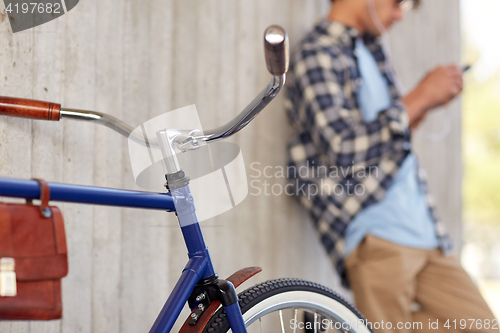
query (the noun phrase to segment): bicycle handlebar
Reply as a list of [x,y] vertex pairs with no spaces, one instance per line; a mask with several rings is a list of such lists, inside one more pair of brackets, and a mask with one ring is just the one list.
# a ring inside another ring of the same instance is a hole
[[60,117],[60,113],[61,105],[54,103],[42,101],[10,97],[4,97],[0,96],[0,114],[17,117],[21,117],[35,119],[59,121]]
[[277,76],[283,75],[288,71],[289,65],[289,41],[285,30],[279,26],[275,25],[267,28],[264,34],[264,44],[265,56],[268,70],[272,75]]
[[[287,33],[282,27],[276,25],[266,28],[264,35],[264,43],[265,57],[268,70],[273,76],[269,84],[259,94],[238,116],[219,128],[205,131],[204,136],[196,139],[207,141],[219,140],[230,136],[241,130],[263,110],[277,95],[284,85],[289,65],[289,43]],[[36,119],[57,121],[61,118],[67,118],[94,122],[106,126],[122,135],[140,143],[144,143],[144,137],[134,137],[133,128],[120,120],[108,114],[92,111],[62,108],[60,104],[42,101],[19,98],[0,96],[0,115],[3,115]]]

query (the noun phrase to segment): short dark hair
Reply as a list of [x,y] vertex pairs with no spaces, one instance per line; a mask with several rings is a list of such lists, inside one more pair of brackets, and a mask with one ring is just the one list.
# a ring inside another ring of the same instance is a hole
[[[418,8],[420,6],[421,2],[421,0],[414,0],[414,8]],[[332,4],[335,0],[331,0]]]

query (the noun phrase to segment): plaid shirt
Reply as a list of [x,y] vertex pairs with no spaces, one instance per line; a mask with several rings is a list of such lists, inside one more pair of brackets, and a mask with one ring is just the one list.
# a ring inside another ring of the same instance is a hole
[[[411,149],[411,138],[406,109],[395,84],[393,71],[384,54],[379,38],[370,35],[360,36],[357,30],[336,22],[323,19],[300,44],[292,59],[288,79],[285,103],[292,131],[288,146],[288,177],[301,204],[308,210],[320,234],[321,240],[340,275],[344,286],[348,287],[344,263],[344,239],[346,228],[358,213],[367,207],[382,200]],[[376,120],[368,122],[363,121],[356,97],[361,80],[354,48],[357,37],[363,38],[365,44],[374,56],[380,70],[388,83],[391,94],[391,107],[379,113]],[[451,242],[438,216],[428,191],[424,172],[420,168],[418,177],[422,192],[425,193],[441,248],[445,254],[450,252]]]

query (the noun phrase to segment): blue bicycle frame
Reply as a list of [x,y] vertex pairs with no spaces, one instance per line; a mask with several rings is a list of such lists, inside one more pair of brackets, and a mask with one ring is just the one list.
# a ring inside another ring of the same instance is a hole
[[[264,36],[265,55],[268,70],[273,76],[267,87],[234,119],[223,126],[210,131],[205,131],[203,135],[197,137],[193,133],[201,131],[164,130],[157,132],[158,142],[153,144],[161,146],[170,193],[153,193],[55,183],[49,183],[51,201],[161,210],[176,213],[188,251],[189,260],[173,290],[149,332],[158,333],[170,332],[186,302],[194,309],[200,302],[193,302],[193,291],[209,291],[213,300],[218,300],[223,305],[232,331],[236,333],[247,333],[234,286],[230,281],[218,280],[210,255],[205,243],[196,213],[194,202],[189,186],[189,180],[179,168],[175,149],[182,151],[199,149],[200,143],[224,139],[238,132],[257,116],[277,95],[284,86],[289,63],[288,37],[285,30],[278,26],[272,26],[266,29]],[[55,120],[66,118],[94,122],[108,127],[136,142],[144,143],[144,138],[135,136],[134,130],[126,124],[111,116],[97,112],[62,108],[58,105],[52,103],[12,98],[6,98],[0,108],[0,114],[38,119]],[[40,199],[40,186],[37,181],[0,178],[0,196],[31,199]]]
[[[51,201],[78,203],[97,205],[164,210],[170,212],[176,212],[188,252],[189,260],[173,290],[149,332],[156,333],[165,333],[170,332],[197,283],[201,280],[216,276],[216,274],[197,219],[194,203],[188,185],[164,194],[104,188],[53,183],[49,183]],[[40,186],[37,181],[0,178],[0,196],[17,198],[40,199]],[[238,302],[225,307],[226,313],[232,329],[236,333],[247,333]]]

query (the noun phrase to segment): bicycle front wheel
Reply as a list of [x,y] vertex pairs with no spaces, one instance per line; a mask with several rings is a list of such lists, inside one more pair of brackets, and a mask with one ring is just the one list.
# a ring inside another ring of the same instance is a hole
[[[297,279],[278,279],[268,281],[254,286],[244,291],[239,294],[239,303],[248,333],[262,333],[266,332],[281,333],[297,333],[304,332],[308,333],[347,332],[368,333],[373,332],[367,327],[363,315],[339,295],[327,288],[315,283]],[[204,329],[202,333],[225,333],[231,330],[224,310],[222,306],[212,317]],[[312,319],[304,321],[304,317]]]

